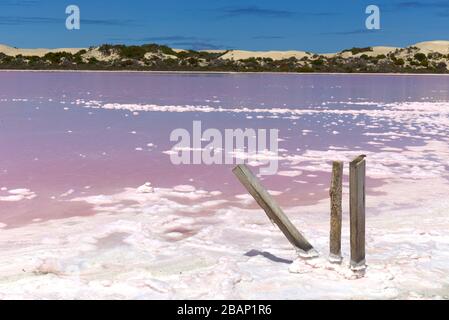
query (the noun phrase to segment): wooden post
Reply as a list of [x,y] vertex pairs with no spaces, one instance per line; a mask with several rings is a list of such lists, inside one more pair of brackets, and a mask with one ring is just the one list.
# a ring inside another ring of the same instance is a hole
[[333,263],[342,263],[341,248],[341,242],[342,220],[342,191],[343,169],[344,165],[343,162],[336,161],[333,162],[333,166],[330,190],[331,209],[330,238],[330,255],[329,260]]
[[247,190],[266,213],[269,219],[277,225],[290,242],[300,253],[307,257],[311,257],[316,256],[316,252],[312,246],[290,221],[280,207],[264,188],[254,174],[249,169],[246,165],[239,165],[232,171]]
[[364,269],[365,265],[365,187],[366,165],[365,156],[363,155],[353,160],[350,165],[350,234],[351,256],[351,267],[355,270]]

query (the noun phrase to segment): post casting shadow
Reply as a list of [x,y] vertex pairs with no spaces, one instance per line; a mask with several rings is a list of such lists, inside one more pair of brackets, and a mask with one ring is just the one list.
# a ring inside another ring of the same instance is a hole
[[262,256],[274,262],[287,264],[291,264],[294,262],[291,260],[280,258],[268,252],[263,252],[258,250],[254,250],[254,249],[250,251],[246,253],[245,252],[245,256],[252,257],[258,256]]

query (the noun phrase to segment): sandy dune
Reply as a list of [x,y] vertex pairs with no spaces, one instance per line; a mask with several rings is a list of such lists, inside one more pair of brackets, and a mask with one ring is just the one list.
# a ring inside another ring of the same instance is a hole
[[[230,60],[244,60],[250,58],[270,58],[274,60],[281,60],[293,57],[300,59],[311,56],[314,54],[303,51],[255,51],[233,50],[226,51],[222,50],[202,50],[206,52],[217,53],[224,53],[224,55],[220,58]],[[15,56],[21,54],[25,56],[29,56],[33,55],[41,57],[50,52],[68,52],[73,54],[83,49],[81,48],[70,48],[48,49],[41,48],[37,49],[20,49],[0,44],[0,52],[10,56]],[[449,54],[449,41],[429,41],[427,42],[423,42],[410,46],[419,48],[420,51],[426,54],[433,52],[439,52],[443,54]],[[322,56],[331,57],[338,55],[344,58],[347,58],[353,56],[359,56],[365,54],[369,56],[385,55],[401,48],[385,46],[377,46],[372,47],[373,51],[368,51],[354,55],[350,52],[345,52],[321,54]],[[88,57],[94,57],[101,61],[107,59],[99,53],[97,48],[88,50]],[[174,49],[175,52],[181,52],[186,50],[180,49]]]
[[[235,60],[244,60],[250,58],[270,58],[274,60],[281,60],[290,58],[294,57],[297,59],[301,59],[304,57],[309,57],[314,54],[303,51],[253,51],[231,50],[225,54],[221,57],[222,59]],[[360,56],[364,54],[371,56],[385,55],[396,50],[401,48],[394,47],[380,46],[371,48],[374,50],[361,53],[354,55],[350,52],[338,53],[334,53],[320,54],[329,58],[339,55],[345,58],[353,56]]]
[[0,53],[3,53],[9,56],[15,56],[19,55],[28,56],[37,56],[41,57],[45,56],[45,54],[52,52],[66,52],[74,54],[78,52],[84,48],[67,48],[47,49],[43,48],[29,49],[21,49],[8,46],[0,44]]
[[259,51],[252,51],[232,50],[225,54],[221,57],[222,59],[233,60],[243,60],[251,58],[270,58],[274,60],[282,60],[287,59],[293,57],[300,59],[306,56],[310,56],[311,55],[303,51],[265,51],[267,52]]
[[[311,56],[314,54],[303,51],[253,51],[231,50],[222,56],[222,59],[235,60],[244,60],[252,57],[257,58],[270,58],[274,60],[278,60],[287,59],[293,57],[300,59],[307,56]],[[373,46],[371,51],[364,52],[353,55],[350,51],[345,52],[331,53],[319,54],[325,57],[330,58],[338,55],[343,58],[347,58],[352,56],[357,57],[364,55],[371,56],[386,55],[402,48],[387,46]],[[432,52],[439,52],[443,54],[449,54],[449,41],[430,41],[416,44],[411,46],[421,49],[419,50],[426,54]]]
[[[340,54],[343,58],[347,58],[352,56],[357,57],[364,55],[371,56],[386,55],[400,48],[396,47],[378,46],[374,47],[372,47],[372,51],[370,51],[359,53],[354,55],[350,52],[344,52]],[[332,57],[332,55],[334,56],[339,54],[331,54]]]
[[449,54],[449,41],[431,41],[427,42],[423,42],[413,45],[416,47],[420,49],[423,53],[438,52],[444,54]]

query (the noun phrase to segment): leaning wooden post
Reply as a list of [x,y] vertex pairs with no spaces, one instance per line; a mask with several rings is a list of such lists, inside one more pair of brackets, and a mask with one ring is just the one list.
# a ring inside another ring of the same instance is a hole
[[350,234],[351,256],[351,267],[355,270],[365,269],[365,190],[366,168],[366,164],[365,157],[367,156],[362,155],[353,160],[350,165]]
[[246,165],[239,165],[232,171],[247,190],[266,213],[269,219],[276,224],[287,238],[303,257],[312,257],[317,255],[316,252],[312,246],[290,221],[280,207],[264,188],[254,174],[249,169]]
[[343,162],[336,161],[333,162],[333,166],[330,190],[331,209],[330,238],[330,254],[329,258],[330,262],[335,263],[342,263],[341,248],[342,217],[342,191],[343,169],[344,165]]

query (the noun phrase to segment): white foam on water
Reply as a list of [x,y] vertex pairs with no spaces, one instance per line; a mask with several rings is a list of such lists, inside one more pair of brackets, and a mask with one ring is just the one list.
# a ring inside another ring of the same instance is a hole
[[[309,147],[305,152],[293,154],[284,151],[280,154],[268,151],[249,154],[241,150],[236,150],[230,154],[237,159],[246,161],[255,167],[274,160],[285,162],[290,169],[285,171],[320,171],[329,172],[328,165],[323,164],[322,158],[327,159],[347,161],[363,152],[369,156],[370,165],[368,169],[370,175],[379,178],[388,178],[399,174],[408,177],[417,176],[440,175],[444,169],[444,164],[431,158],[439,158],[438,154],[413,154],[409,148],[392,147],[389,143],[395,141],[405,139],[414,139],[422,144],[432,141],[443,140],[447,138],[447,129],[449,125],[449,102],[408,102],[388,103],[368,101],[352,101],[328,102],[349,106],[344,109],[318,109],[304,108],[300,109],[276,108],[250,108],[246,107],[228,108],[204,105],[167,105],[106,103],[85,101],[81,104],[88,108],[92,107],[113,110],[136,110],[148,112],[189,112],[251,114],[256,113],[289,116],[320,115],[320,119],[326,119],[330,116],[336,116],[353,117],[346,120],[361,126],[368,127],[361,134],[369,139],[364,145],[385,147],[376,152],[364,150],[363,146],[350,148],[356,151],[348,151],[347,146],[334,146],[325,150],[314,150]],[[315,120],[321,127],[338,128],[343,125],[340,118],[338,121],[327,121],[323,122]],[[162,152],[168,155],[175,154],[180,151],[206,151],[189,149],[187,150],[170,150]],[[372,125],[368,126],[366,121],[356,121],[361,115],[370,118]],[[302,135],[311,135],[314,131],[307,129],[301,129]],[[328,134],[341,134],[341,130],[328,129]],[[384,126],[386,121],[391,130],[385,131]],[[364,109],[368,106],[377,106],[377,108]],[[302,165],[294,168],[297,163]]]

